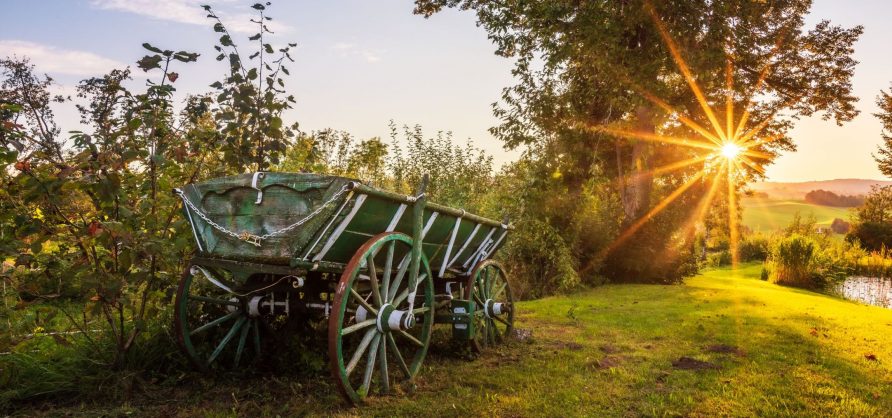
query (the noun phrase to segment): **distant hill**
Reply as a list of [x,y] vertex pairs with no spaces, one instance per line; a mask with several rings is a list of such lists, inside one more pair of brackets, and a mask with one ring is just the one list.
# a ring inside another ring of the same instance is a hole
[[742,214],[742,224],[753,231],[772,232],[786,227],[790,224],[797,213],[803,217],[813,216],[819,226],[829,227],[834,219],[838,218],[846,221],[850,219],[851,209],[838,207],[823,206],[795,200],[765,198],[767,197],[746,197],[741,200]]
[[892,185],[892,181],[861,179],[836,179],[834,180],[813,181],[805,182],[763,182],[750,184],[750,187],[754,192],[767,194],[769,198],[779,199],[803,200],[808,192],[815,190],[824,190],[843,195],[860,195],[867,194],[873,185]]

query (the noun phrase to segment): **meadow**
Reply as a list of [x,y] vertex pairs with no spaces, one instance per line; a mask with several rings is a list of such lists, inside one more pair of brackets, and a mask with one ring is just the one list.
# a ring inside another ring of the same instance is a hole
[[836,217],[850,222],[850,208],[835,207],[818,205],[799,200],[789,200],[760,197],[747,197],[742,199],[740,203],[743,209],[742,224],[755,232],[769,233],[788,226],[798,212],[803,218],[813,214],[818,226],[828,227]]
[[517,325],[532,335],[492,350],[472,360],[440,342],[434,345],[414,388],[398,396],[374,397],[361,408],[347,408],[325,374],[300,378],[277,375],[204,377],[185,373],[178,384],[150,386],[121,405],[83,403],[49,409],[33,408],[22,413],[47,415],[292,416],[317,415],[352,416],[484,416],[677,416],[890,416],[892,405],[892,310],[862,305],[811,292],[774,285],[758,279],[761,265],[752,263],[735,270],[728,268],[708,270],[680,285],[607,285],[571,295],[552,297],[521,303]]

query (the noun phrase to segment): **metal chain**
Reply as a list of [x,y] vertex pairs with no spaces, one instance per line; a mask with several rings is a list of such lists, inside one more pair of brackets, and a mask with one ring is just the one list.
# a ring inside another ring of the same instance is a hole
[[192,202],[188,199],[182,190],[176,190],[185,204],[204,221],[215,229],[227,235],[237,239],[245,241],[260,248],[263,240],[284,234],[302,225],[320,213],[325,208],[339,199],[349,188],[350,184],[346,184],[328,200],[304,217],[296,222],[281,229],[262,235],[258,235],[252,234],[246,231],[239,233],[232,231],[212,220]]

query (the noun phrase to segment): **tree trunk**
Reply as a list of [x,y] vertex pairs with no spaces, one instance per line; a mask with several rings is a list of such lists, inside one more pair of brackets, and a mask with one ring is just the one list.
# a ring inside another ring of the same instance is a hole
[[[625,223],[630,224],[644,215],[650,206],[650,197],[653,180],[653,175],[649,172],[647,160],[650,148],[648,143],[644,141],[634,141],[631,146],[631,151],[628,157],[622,153],[619,141],[617,145],[617,159],[621,200],[625,215]],[[655,126],[653,122],[653,112],[649,107],[640,106],[636,113],[636,131],[649,134],[655,133]],[[628,158],[628,164],[623,164],[623,160]],[[623,166],[629,167],[624,173]]]

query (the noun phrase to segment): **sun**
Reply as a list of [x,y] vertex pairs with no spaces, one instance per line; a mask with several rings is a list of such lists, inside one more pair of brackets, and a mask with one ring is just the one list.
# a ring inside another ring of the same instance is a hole
[[733,142],[729,142],[721,147],[720,152],[726,159],[730,160],[734,160],[738,158],[743,150],[740,146]]

